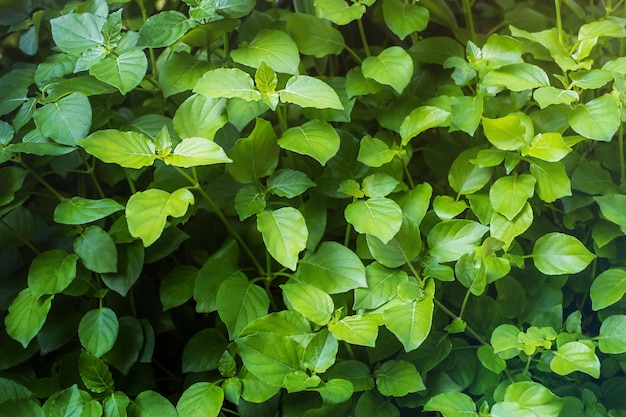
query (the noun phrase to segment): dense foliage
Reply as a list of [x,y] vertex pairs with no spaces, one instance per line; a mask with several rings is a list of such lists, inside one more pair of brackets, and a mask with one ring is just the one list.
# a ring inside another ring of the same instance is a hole
[[541,0],[302,0],[271,2],[250,0],[114,1],[1,0],[0,5],[0,313],[0,416],[132,417],[299,416],[395,417],[402,415],[524,417],[626,416],[626,351],[626,175],[623,122],[626,118],[626,8],[623,1]]

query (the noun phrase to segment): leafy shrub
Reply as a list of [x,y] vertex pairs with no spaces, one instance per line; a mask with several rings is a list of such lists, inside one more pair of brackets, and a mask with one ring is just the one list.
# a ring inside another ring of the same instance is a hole
[[5,326],[0,333],[0,416],[308,416],[586,416],[625,416],[626,291],[624,113],[626,75],[624,6],[621,2],[499,1],[297,0],[287,5],[250,0],[118,1],[90,0],[82,2],[3,2],[0,95],[0,309]]

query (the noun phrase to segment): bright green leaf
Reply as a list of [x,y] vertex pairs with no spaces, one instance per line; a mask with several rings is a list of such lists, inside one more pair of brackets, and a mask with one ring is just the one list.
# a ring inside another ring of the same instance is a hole
[[390,360],[385,362],[375,371],[377,388],[380,393],[387,397],[402,397],[410,393],[421,391],[426,389],[420,374],[412,363],[402,360]]
[[263,61],[278,73],[286,73],[295,75],[299,73],[298,67],[300,62],[299,52],[296,43],[286,33],[276,30],[261,30],[249,44],[232,51],[231,56],[234,61],[240,64],[255,68],[258,68]]
[[563,164],[559,162],[548,162],[537,159],[530,163],[530,173],[534,176],[537,181],[536,191],[538,196],[545,202],[550,203],[555,201],[563,197],[571,195],[571,186],[570,179],[566,172]]
[[534,195],[534,188],[537,180],[531,175],[525,173],[520,175],[511,175],[502,177],[495,181],[491,187],[489,193],[490,202],[495,211],[505,216],[507,219],[512,221],[522,210],[525,206],[527,201]]
[[600,375],[600,360],[596,355],[593,348],[586,344],[578,341],[566,343],[559,347],[558,351],[554,352],[554,357],[550,363],[550,369],[560,375],[566,375],[578,371],[583,372],[597,379]]
[[421,106],[411,111],[411,112],[403,121],[399,132],[402,139],[402,144],[405,145],[414,137],[418,135],[422,132],[431,128],[449,126],[451,121],[451,115],[448,111],[432,106]]
[[372,235],[380,239],[383,243],[387,243],[400,229],[402,222],[402,210],[393,200],[383,197],[375,197],[363,200],[358,200],[348,205],[345,210],[344,215],[347,221],[354,226],[355,230],[360,233]]
[[478,155],[479,149],[475,147],[463,151],[457,156],[452,165],[448,174],[448,180],[453,190],[461,195],[472,194],[484,187],[490,180],[494,169],[490,167],[480,167],[470,162]]
[[338,342],[334,335],[326,329],[323,329],[318,332],[315,335],[307,345],[304,352],[303,359],[303,363],[305,367],[317,373],[325,373],[336,361],[336,357],[338,350]]
[[203,76],[212,66],[209,62],[197,59],[196,57],[186,52],[172,52],[163,60],[157,61],[158,73],[158,81],[165,98],[184,91],[192,90]]
[[354,309],[375,309],[387,302],[397,295],[397,288],[400,283],[408,281],[408,276],[405,272],[386,268],[378,263],[374,262],[365,268],[367,284],[366,288],[356,288],[354,291]]
[[529,143],[534,134],[534,130],[531,119],[523,113],[516,113],[495,119],[491,119],[483,117],[482,122],[485,135],[490,142],[500,150],[511,151],[520,149]]
[[524,150],[525,154],[549,162],[558,162],[573,150],[565,143],[561,134],[553,132],[554,133],[541,133],[535,136],[530,143],[530,147]]
[[198,94],[194,94],[185,100],[177,109],[173,119],[173,127],[177,134],[182,138],[204,138],[209,140],[213,140],[217,132],[228,122],[225,113],[226,100],[222,98],[211,98]]
[[311,55],[320,58],[331,54],[338,55],[344,48],[345,44],[343,36],[337,29],[327,22],[313,15],[298,13],[291,13],[287,15],[287,29],[292,37],[301,53],[305,55]]
[[161,235],[168,216],[175,217],[183,217],[187,211],[189,205],[194,204],[194,195],[188,190],[183,188],[171,193],[157,189],[151,189],[133,194],[128,201],[125,212],[129,229],[131,235],[142,239],[143,244],[147,247],[153,244]]
[[512,383],[506,389],[504,395],[504,401],[494,404],[491,410],[491,416],[496,417],[525,417],[529,416],[558,417],[564,405],[565,401],[552,393],[549,389],[538,383],[528,381]]
[[542,68],[532,64],[526,63],[516,63],[488,72],[482,81],[483,85],[488,86],[503,86],[512,91],[518,92],[520,91],[549,86],[550,84],[547,74]]
[[124,209],[124,206],[112,199],[107,198],[96,200],[92,200],[79,197],[72,197],[74,198],[64,200],[54,209],[54,221],[58,223],[65,224],[76,225],[88,223],[107,217],[112,214]]
[[340,146],[340,138],[338,134],[332,126],[326,122],[318,120],[311,120],[301,125],[286,130],[278,141],[280,147],[300,154],[309,156],[318,161],[321,165],[325,165],[327,161],[337,154]]
[[282,265],[295,271],[298,260],[298,256],[301,251],[305,249],[308,236],[308,230],[303,216],[298,210],[292,207],[284,207],[273,211],[267,210],[257,215],[257,228],[261,233],[266,247],[269,253]]
[[438,394],[430,398],[424,406],[424,411],[436,411],[441,413],[445,417],[478,417],[479,415],[476,411],[476,405],[471,397],[461,392],[452,391]]
[[193,137],[184,139],[179,143],[171,154],[167,155],[163,158],[166,164],[185,168],[203,165],[210,165],[222,163],[228,163],[233,162],[225,153],[221,146],[211,140],[201,137]]
[[266,208],[267,204],[265,196],[258,188],[257,186],[251,185],[247,185],[240,189],[235,196],[235,210],[236,210],[240,220],[242,221],[254,215],[262,212]]
[[553,275],[572,274],[580,272],[584,269],[597,257],[590,252],[585,247],[579,240],[572,236],[557,232],[553,232],[541,236],[535,243],[532,255],[535,265],[539,271],[547,275]]
[[327,19],[336,24],[341,26],[349,23],[362,17],[366,11],[366,5],[359,3],[354,3],[350,4],[343,0],[314,0],[314,6],[318,9],[321,18]]
[[622,232],[626,234],[626,214],[623,209],[626,202],[626,195],[620,194],[608,194],[610,195],[597,196],[593,198],[597,203],[599,205],[602,216],[606,219],[618,225],[622,231]]
[[398,151],[390,149],[388,145],[380,139],[368,135],[361,138],[359,152],[357,159],[358,161],[370,167],[379,167],[392,161],[395,156],[398,155]]
[[359,315],[354,315],[345,317],[339,321],[331,322],[328,326],[329,331],[339,340],[342,340],[348,343],[357,345],[374,347],[375,345],[378,334],[378,323],[371,317]]
[[36,299],[44,295],[53,295],[61,292],[69,286],[76,277],[76,264],[79,256],[73,254],[69,254],[62,250],[58,249],[54,249],[39,254],[31,263],[28,274],[28,286],[32,294]]
[[291,306],[295,310],[314,323],[322,326],[328,323],[334,310],[334,304],[332,298],[325,292],[313,285],[301,283],[288,283],[280,286],[283,291],[283,297],[287,305]]
[[139,34],[138,45],[153,48],[159,48],[169,46],[180,39],[186,32],[194,26],[193,21],[180,12],[173,10],[161,11],[161,12],[149,17],[139,30]]
[[267,315],[270,304],[269,297],[263,288],[255,284],[250,282],[241,275],[235,275],[226,279],[219,287],[217,294],[217,310],[221,320],[226,324],[231,340],[237,337],[246,326],[261,317]]
[[532,97],[536,100],[542,110],[543,109],[551,105],[564,104],[571,104],[579,100],[579,95],[575,91],[558,89],[549,85],[548,87],[541,87],[535,90]]
[[594,140],[607,142],[611,140],[619,127],[621,122],[620,113],[618,102],[614,96],[610,94],[605,94],[588,102],[577,106],[567,119],[575,132],[587,138]]
[[453,220],[442,221],[433,227],[427,237],[428,244],[430,249],[430,255],[442,263],[458,260],[463,254],[472,252],[477,245],[479,244],[480,240],[489,229],[485,226],[475,221],[463,219],[451,219]]
[[299,282],[316,286],[316,287],[329,294],[342,293],[357,288],[366,286],[365,269],[362,262],[357,255],[348,248],[336,242],[321,242],[316,252],[308,252],[299,263],[297,272],[294,278]]
[[58,48],[67,53],[72,54],[79,54],[90,48],[101,44],[104,40],[101,30],[105,23],[106,19],[91,13],[70,13],[50,20],[51,29],[53,38]]
[[196,382],[185,390],[176,404],[176,408],[179,417],[217,417],[220,413],[224,399],[224,392],[220,387],[212,383],[206,382]]
[[382,51],[379,55],[366,58],[362,64],[362,71],[364,76],[385,85],[390,85],[399,95],[407,87],[413,75],[414,68],[412,59],[409,55],[403,48],[396,46],[392,46]]
[[86,351],[82,350],[79,357],[78,366],[81,379],[87,388],[94,393],[99,393],[112,392],[114,387],[114,383],[112,375],[107,365],[103,360],[92,355]]
[[311,107],[319,109],[332,109],[343,110],[343,106],[336,92],[326,83],[314,77],[302,75],[297,75],[290,78],[287,82],[285,88],[279,91],[280,99],[283,102],[296,104],[302,107]]
[[386,24],[393,33],[403,40],[409,35],[413,33],[422,31],[426,28],[430,15],[429,10],[425,7],[419,5],[396,0],[384,0],[382,5],[383,11],[383,16]]
[[105,129],[96,131],[78,143],[86,152],[107,163],[115,163],[123,167],[139,169],[145,166],[151,166],[156,158],[156,151],[154,143],[150,138],[143,134],[134,132],[124,132],[112,129]]
[[273,173],[267,180],[267,191],[278,196],[288,198],[294,198],[304,193],[308,189],[316,185],[304,172],[287,169],[282,169]]
[[14,339],[21,343],[25,349],[32,339],[39,333],[45,322],[51,307],[53,296],[47,296],[37,297],[31,292],[30,288],[25,288],[13,299],[8,308],[8,314],[4,317],[4,322],[6,326],[6,332]]
[[176,409],[171,402],[155,391],[147,390],[142,392],[134,399],[129,408],[129,416],[136,417],[178,417]]
[[608,317],[603,321],[599,331],[598,342],[599,350],[604,353],[609,354],[619,354],[626,353],[626,315],[613,315]]
[[262,99],[261,93],[255,87],[254,82],[251,76],[242,70],[235,68],[218,68],[205,73],[195,86],[193,90],[207,97],[216,98],[240,98],[247,101],[258,101]]
[[610,268],[596,276],[590,287],[590,297],[592,301],[592,307],[594,311],[600,310],[619,302],[626,292],[626,269],[620,268]]

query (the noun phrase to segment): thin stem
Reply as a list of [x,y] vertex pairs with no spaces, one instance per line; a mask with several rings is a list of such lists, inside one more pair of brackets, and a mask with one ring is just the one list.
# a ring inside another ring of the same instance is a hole
[[[200,185],[196,178],[192,177],[179,167],[174,168],[186,179],[192,184],[193,188],[197,190],[200,194],[213,210],[214,212],[222,222],[232,237],[239,243],[255,266],[261,276],[267,276],[267,275],[263,267],[241,236],[232,226],[224,214],[208,194],[204,190]],[[194,168],[194,177],[196,174]]]
[[135,194],[137,191],[134,182],[131,177],[130,174],[127,169],[124,169],[125,176],[129,185],[130,190],[132,194]]
[[67,200],[64,197],[57,191],[46,181],[29,167],[28,165],[23,162],[21,158],[15,160],[34,177],[36,178],[38,182],[42,184],[51,194],[61,201]]
[[364,51],[367,57],[371,57],[371,54],[367,40],[365,33],[364,27],[362,21],[362,19],[358,19],[357,22],[360,35],[363,45]]
[[408,165],[407,164],[403,164],[403,169],[405,173],[409,186],[410,189],[414,189],[415,187],[415,185],[408,169]]
[[621,173],[620,182],[622,184],[626,182],[626,164],[625,160],[624,137],[624,127],[623,123],[619,126],[618,137],[618,141],[620,161],[620,175]]
[[555,6],[556,18],[557,28],[558,40],[561,45],[563,45],[563,29],[561,11],[561,0],[555,0]]
[[412,273],[418,281],[419,284],[422,289],[424,288],[424,282],[420,277],[414,266],[413,266],[411,262],[407,257],[404,251],[402,251],[402,254],[406,262],[407,266],[408,266]]
[[[458,319],[460,318],[439,301],[435,297],[434,302],[436,306],[449,316],[454,319]],[[483,338],[470,327],[466,325],[465,332],[466,332],[482,344],[485,345],[489,345]]]
[[471,11],[472,6],[469,0],[462,0],[463,7],[466,24],[467,28],[470,33],[470,40],[476,44],[476,35],[474,23],[473,19],[472,10]]
[[344,246],[348,247],[349,245],[351,233],[352,228],[350,223],[347,223],[346,229],[344,237]]
[[23,236],[8,223],[3,219],[0,219],[0,224],[1,224],[9,230],[21,241],[30,249],[38,256],[41,252],[31,243],[29,239],[27,239]]
[[469,289],[466,292],[459,314],[459,318],[462,319],[465,309],[471,293]]
[[345,44],[344,48],[355,60],[358,64],[362,64],[363,60],[361,58],[353,49],[346,45]]
[[283,104],[279,104],[275,112],[278,118],[279,124],[282,132],[284,133],[288,128],[286,112],[286,108]]

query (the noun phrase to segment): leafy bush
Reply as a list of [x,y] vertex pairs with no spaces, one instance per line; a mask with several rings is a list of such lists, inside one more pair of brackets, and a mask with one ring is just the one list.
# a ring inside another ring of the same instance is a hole
[[118,1],[92,0],[80,2],[2,2],[0,109],[0,312],[5,325],[0,334],[0,416],[310,416],[392,417],[401,415],[486,416],[626,416],[626,314],[626,242],[624,128],[626,93],[626,9],[622,2],[528,1],[299,0],[275,3],[250,0]]

